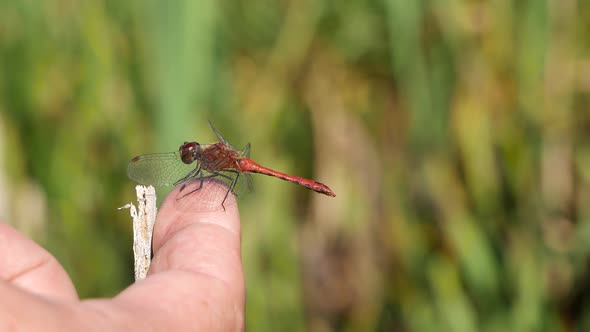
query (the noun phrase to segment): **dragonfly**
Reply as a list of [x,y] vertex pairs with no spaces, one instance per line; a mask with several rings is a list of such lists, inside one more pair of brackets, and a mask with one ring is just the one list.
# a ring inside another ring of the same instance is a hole
[[209,120],[209,125],[219,141],[212,144],[200,144],[196,142],[185,142],[179,147],[178,151],[143,155],[134,157],[128,165],[127,173],[129,178],[141,184],[159,187],[184,185],[188,182],[199,181],[199,187],[189,193],[202,189],[204,180],[209,179],[219,179],[229,185],[221,204],[225,211],[225,202],[230,192],[237,196],[236,187],[241,176],[246,183],[247,191],[251,189],[252,184],[250,173],[256,173],[271,176],[303,186],[314,191],[334,198],[336,195],[329,187],[322,183],[313,180],[287,174],[262,166],[250,159],[250,142],[242,149],[236,148],[226,141]]

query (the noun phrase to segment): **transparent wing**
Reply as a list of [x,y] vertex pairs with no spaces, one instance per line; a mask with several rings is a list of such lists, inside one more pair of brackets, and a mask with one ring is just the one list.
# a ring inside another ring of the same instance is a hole
[[238,196],[246,194],[253,191],[254,187],[251,174],[247,173],[242,173],[241,177],[244,177],[238,181],[238,188],[235,192]]
[[250,154],[251,144],[249,143],[245,145],[241,152],[241,154],[243,157],[250,158]]
[[[242,173],[240,177],[243,177],[243,179],[239,180],[239,186],[235,192],[238,196],[253,191],[254,186],[253,183],[251,174],[247,173]],[[243,157],[250,158],[250,154],[251,144],[247,143],[241,151],[242,158]]]
[[[222,137],[222,136],[216,129],[212,124],[210,120],[208,120],[209,125],[212,130],[220,142],[222,142],[232,149],[235,150],[239,150],[235,147]],[[248,145],[248,151],[249,149],[249,143]]]
[[129,164],[127,172],[129,178],[141,184],[157,186],[172,186],[178,181],[184,178],[198,167],[198,163],[194,162],[190,164],[183,163],[178,152],[170,152],[168,153],[148,154],[133,158]]
[[231,146],[221,135],[215,128],[212,124],[210,120],[208,120],[209,125],[212,130],[215,134],[217,138],[218,138],[220,142],[223,142],[228,145]]

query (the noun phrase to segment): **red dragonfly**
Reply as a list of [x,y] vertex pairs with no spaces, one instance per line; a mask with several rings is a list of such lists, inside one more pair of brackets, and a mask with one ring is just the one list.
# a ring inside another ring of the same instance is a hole
[[184,142],[179,148],[178,152],[150,154],[134,157],[128,165],[128,174],[129,178],[141,184],[159,186],[179,185],[194,180],[200,181],[199,187],[195,191],[203,188],[203,180],[209,178],[217,178],[227,183],[229,187],[221,204],[225,210],[224,204],[230,191],[236,195],[235,189],[240,176],[244,176],[247,187],[251,187],[250,173],[257,173],[271,176],[300,185],[315,191],[333,197],[337,195],[326,185],[312,180],[279,172],[260,165],[249,159],[250,147],[249,143],[241,150],[237,149],[227,142],[209,121],[209,125],[219,140],[219,143],[207,144],[200,144],[196,142]]

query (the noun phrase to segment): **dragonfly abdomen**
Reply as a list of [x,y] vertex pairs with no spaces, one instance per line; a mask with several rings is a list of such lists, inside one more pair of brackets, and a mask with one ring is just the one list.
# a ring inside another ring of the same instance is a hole
[[240,158],[238,164],[242,172],[256,173],[271,176],[303,186],[307,188],[315,191],[332,197],[336,196],[334,192],[328,187],[322,183],[312,180],[296,176],[289,175],[281,172],[276,171],[258,164],[248,158]]

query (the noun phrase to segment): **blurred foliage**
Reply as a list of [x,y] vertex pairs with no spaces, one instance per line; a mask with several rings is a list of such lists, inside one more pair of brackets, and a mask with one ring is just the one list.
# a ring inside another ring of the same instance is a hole
[[132,281],[131,225],[127,213],[115,210],[134,198],[133,183],[125,178],[126,163],[133,155],[176,149],[182,140],[214,141],[205,121],[210,118],[226,138],[237,146],[253,143],[252,158],[279,170],[317,179],[330,185],[338,195],[334,200],[272,178],[256,177],[256,192],[242,201],[243,253],[248,289],[247,328],[254,331],[582,331],[590,329],[590,129],[590,2],[569,0],[411,1],[256,0],[246,1],[66,1],[0,0],[0,216],[45,245],[66,267],[82,297],[114,295]]

